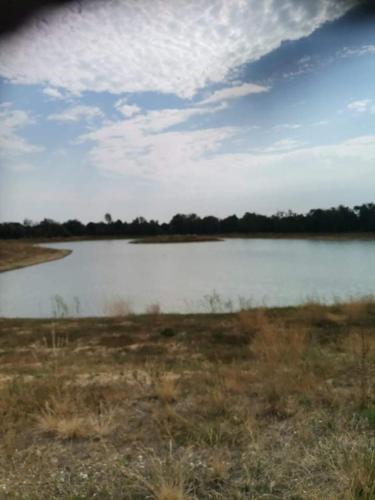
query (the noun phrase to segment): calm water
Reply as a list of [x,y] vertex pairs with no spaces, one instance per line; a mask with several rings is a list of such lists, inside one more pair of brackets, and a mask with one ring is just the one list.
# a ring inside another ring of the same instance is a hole
[[375,241],[325,241],[254,239],[232,239],[219,242],[168,244],[134,245],[125,240],[70,242],[51,244],[54,248],[69,248],[74,251],[71,255],[61,260],[0,274],[0,316],[27,317],[52,316],[63,312],[55,298],[58,294],[69,307],[70,314],[89,315],[104,315],[108,309],[108,304],[121,300],[127,301],[135,312],[142,312],[151,304],[159,302],[162,312],[201,312],[209,310],[237,309],[245,302],[255,305],[290,305],[300,303],[312,298],[328,301],[375,294]]

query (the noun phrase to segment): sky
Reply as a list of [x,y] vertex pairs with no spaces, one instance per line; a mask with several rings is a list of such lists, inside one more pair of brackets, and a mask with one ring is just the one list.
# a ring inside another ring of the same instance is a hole
[[77,218],[83,221],[101,220],[108,211],[114,219],[131,220],[139,216],[167,221],[176,213],[193,213],[223,217],[235,213],[240,216],[247,211],[269,214],[290,209],[299,212],[342,204],[351,206],[375,201],[375,17],[367,6],[352,0],[98,0],[91,2],[75,1],[59,9],[42,11],[18,30],[0,39],[0,221],[40,220],[46,217],[61,221]]

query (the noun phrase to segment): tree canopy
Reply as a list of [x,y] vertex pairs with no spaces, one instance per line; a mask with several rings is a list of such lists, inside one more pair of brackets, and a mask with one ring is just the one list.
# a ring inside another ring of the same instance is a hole
[[29,238],[99,237],[123,237],[177,234],[202,234],[206,235],[227,234],[284,233],[307,233],[316,234],[368,232],[375,232],[375,203],[368,203],[350,208],[342,205],[326,209],[313,209],[305,214],[299,214],[291,211],[278,213],[268,216],[247,211],[240,219],[236,214],[221,219],[212,215],[201,217],[196,214],[175,214],[168,223],[160,223],[156,220],[139,217],[130,222],[119,220],[113,220],[109,213],[105,214],[104,221],[83,223],[76,219],[71,219],[61,223],[48,218],[36,223],[26,218],[23,223],[15,222],[0,223],[0,239]]

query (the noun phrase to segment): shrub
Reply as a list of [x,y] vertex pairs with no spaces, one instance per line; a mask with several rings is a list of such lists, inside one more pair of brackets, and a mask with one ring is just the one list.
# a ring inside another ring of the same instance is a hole
[[165,327],[167,328],[163,328],[160,332],[160,335],[164,337],[171,338],[169,337],[174,337],[176,335],[176,331],[173,329],[169,327]]

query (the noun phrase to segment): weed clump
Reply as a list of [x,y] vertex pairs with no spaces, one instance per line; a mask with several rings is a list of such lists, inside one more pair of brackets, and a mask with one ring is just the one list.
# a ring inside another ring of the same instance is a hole
[[177,335],[177,333],[173,328],[167,327],[160,330],[160,335],[163,337],[169,338],[173,337]]

